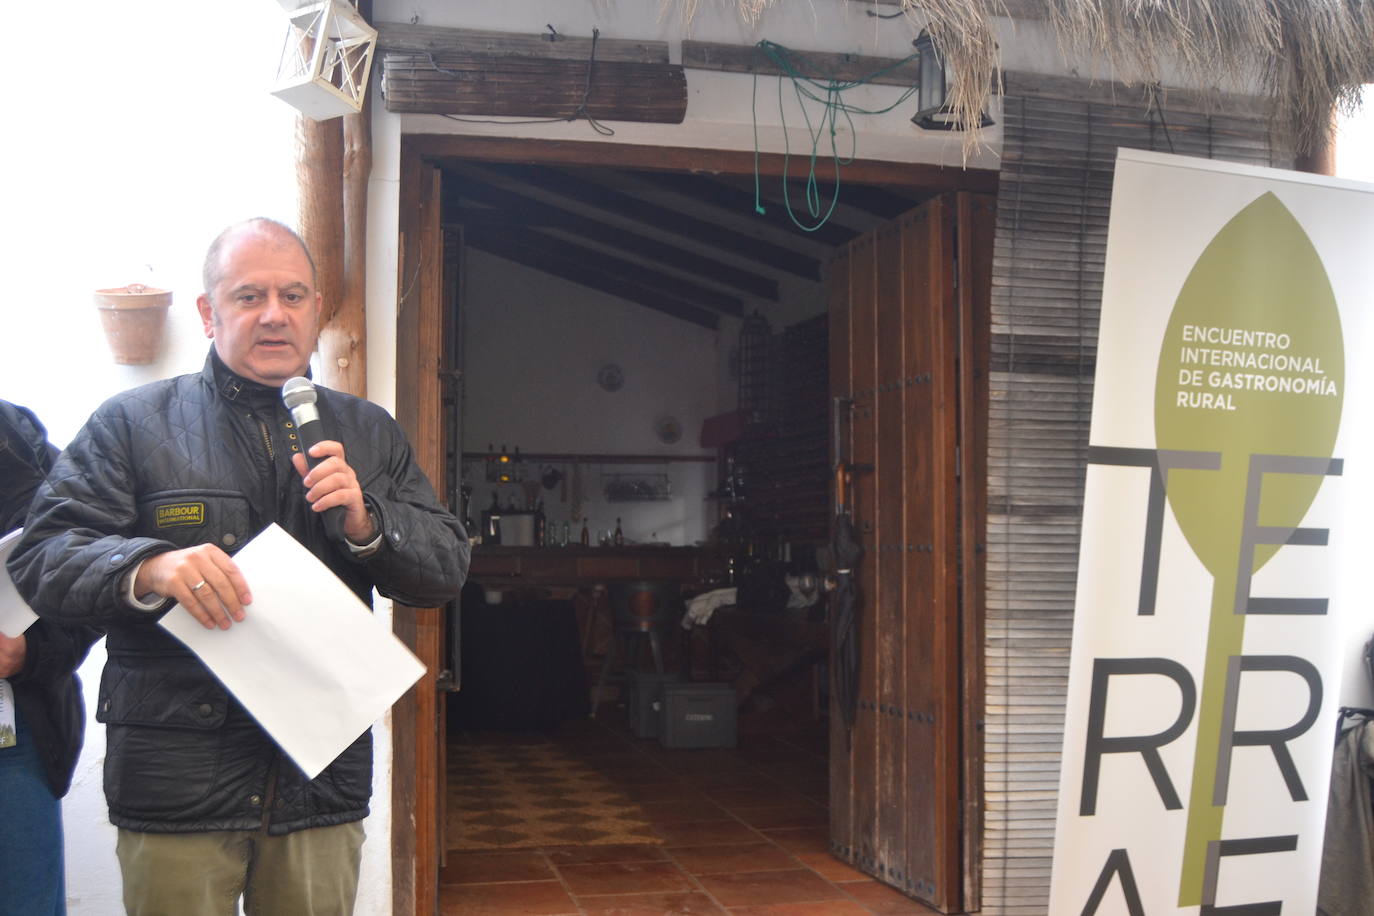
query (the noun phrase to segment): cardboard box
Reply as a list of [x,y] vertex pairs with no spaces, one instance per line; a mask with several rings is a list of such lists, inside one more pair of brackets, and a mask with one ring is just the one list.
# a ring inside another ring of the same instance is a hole
[[664,748],[704,748],[735,747],[737,743],[736,696],[733,688],[727,683],[669,683],[663,685],[662,709],[658,737]]

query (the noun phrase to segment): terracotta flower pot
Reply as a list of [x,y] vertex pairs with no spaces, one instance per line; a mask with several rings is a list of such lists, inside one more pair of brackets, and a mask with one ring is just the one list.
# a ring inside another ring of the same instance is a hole
[[172,291],[146,287],[141,284],[131,284],[126,287],[96,290],[94,299],[101,317],[104,330],[116,363],[134,365],[153,363],[160,352],[164,336],[167,312],[172,302]]

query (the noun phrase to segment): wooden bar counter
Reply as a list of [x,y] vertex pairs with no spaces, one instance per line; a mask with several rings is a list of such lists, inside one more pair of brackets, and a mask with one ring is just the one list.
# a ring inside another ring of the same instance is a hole
[[522,547],[478,544],[472,550],[470,577],[488,588],[535,587],[586,587],[618,580],[647,579],[673,579],[689,586],[702,580],[719,564],[714,552],[698,547],[662,547],[640,546],[605,547],[576,546],[560,547]]

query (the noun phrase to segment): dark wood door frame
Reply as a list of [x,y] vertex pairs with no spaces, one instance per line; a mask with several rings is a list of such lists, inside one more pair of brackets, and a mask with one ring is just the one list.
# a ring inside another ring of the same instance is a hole
[[[409,134],[401,142],[397,296],[396,417],[410,439],[419,463],[431,481],[444,481],[443,446],[440,425],[442,392],[439,378],[443,292],[439,165],[451,159],[736,175],[753,174],[756,160],[754,152],[588,142],[552,141],[446,135]],[[424,662],[430,671],[393,709],[392,827],[393,913],[429,916],[437,912],[439,811],[436,671],[442,670],[443,630],[438,610],[395,607],[394,631]],[[845,181],[925,193],[957,190],[996,191],[997,172],[919,164],[857,161],[843,167]],[[783,176],[786,161],[781,154],[761,153],[757,158],[758,171],[765,176]],[[965,661],[981,670],[981,643],[964,650],[973,654]],[[822,159],[817,166],[823,173],[834,164]]]

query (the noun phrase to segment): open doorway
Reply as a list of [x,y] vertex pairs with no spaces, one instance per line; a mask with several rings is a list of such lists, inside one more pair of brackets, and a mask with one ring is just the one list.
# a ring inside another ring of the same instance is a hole
[[[442,365],[449,378],[457,368],[468,391],[463,435],[451,435],[444,479],[472,488],[467,513],[479,530],[494,492],[498,514],[531,512],[542,498],[544,537],[580,543],[584,517],[593,543],[606,539],[659,545],[678,561],[694,548],[692,588],[723,584],[719,541],[722,491],[752,483],[735,479],[726,465],[749,436],[708,427],[741,406],[736,400],[750,385],[750,342],[760,335],[772,345],[787,336],[825,330],[828,297],[826,265],[837,248],[944,189],[988,182],[985,174],[875,166],[872,176],[894,182],[886,189],[861,183],[862,174],[843,189],[840,215],[819,234],[794,230],[779,200],[780,179],[763,180],[764,205],[782,224],[762,229],[753,212],[752,163],[741,156],[619,148],[619,162],[605,150],[547,149],[440,138],[416,138],[430,155],[408,157],[416,212],[426,211],[405,241],[403,274],[417,278],[417,329],[450,312],[456,298],[462,366]],[[750,766],[751,778],[769,779],[768,765],[825,766],[825,741],[808,741],[802,728],[792,746],[711,751],[720,766]],[[827,536],[802,518],[774,519],[773,531],[753,544],[761,561],[811,560]],[[603,723],[614,718],[620,733],[588,733],[579,721],[577,740],[624,755],[654,749],[656,744],[636,746],[614,684],[587,693]],[[606,641],[586,600],[570,626],[588,684],[594,687]],[[515,564],[488,568],[483,604],[564,598],[549,578],[538,595],[512,595],[499,579],[528,580],[529,568]],[[814,488],[824,520],[829,498],[828,396],[822,385],[812,443],[821,477]],[[813,734],[824,735],[824,704],[816,701],[829,679],[814,657],[797,665],[811,691]],[[520,445],[523,480],[488,486],[492,459],[513,456]],[[441,792],[425,788],[421,766],[412,803],[423,810],[428,790],[436,819],[444,817]],[[422,896],[424,861],[447,844],[435,829],[432,851],[417,845],[416,897]],[[437,242],[449,270],[434,274],[418,256]],[[619,487],[670,498],[620,503],[613,496]],[[752,831],[797,827],[751,825],[740,813],[722,809],[725,818]],[[439,348],[416,330],[418,365]],[[705,666],[686,645],[669,665]],[[431,381],[417,377],[414,402],[421,412]],[[807,808],[792,801],[771,806],[804,818]],[[740,676],[742,659],[726,654],[727,675]],[[753,463],[764,477],[777,469],[771,460]],[[527,544],[522,520],[512,541]],[[665,764],[655,749],[643,762]],[[806,798],[824,814],[823,798]],[[425,320],[426,302],[439,312]]]

